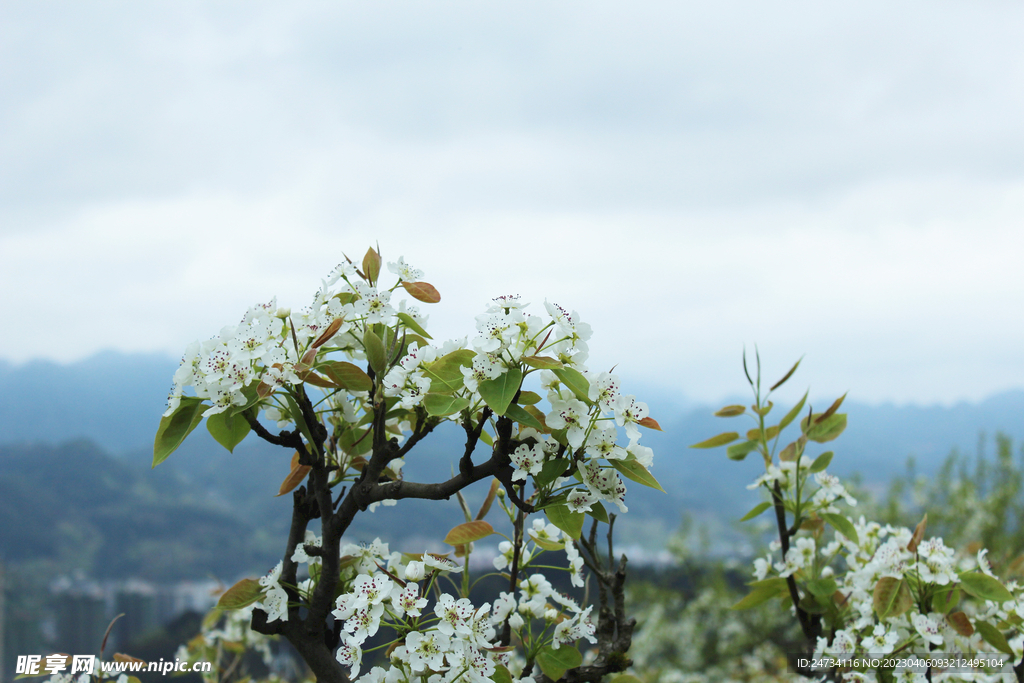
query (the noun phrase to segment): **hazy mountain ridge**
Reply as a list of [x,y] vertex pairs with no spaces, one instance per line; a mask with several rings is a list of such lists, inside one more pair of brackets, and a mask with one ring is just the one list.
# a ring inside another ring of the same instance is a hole
[[[216,445],[201,426],[166,463],[151,471],[151,445],[169,378],[178,364],[163,357],[122,355],[110,352],[67,366],[38,362],[15,366],[0,362],[0,476],[0,557],[7,560],[45,559],[51,562],[79,562],[106,573],[186,576],[211,572],[224,575],[270,566],[279,558],[288,521],[289,496],[273,497],[287,472],[290,454],[250,436],[232,455]],[[689,450],[688,445],[726,430],[745,431],[747,422],[712,417],[712,408],[670,411],[651,400],[652,410],[665,431],[644,433],[644,443],[656,450],[654,473],[669,495],[629,483],[629,514],[621,519],[621,531],[633,542],[656,547],[676,527],[684,510],[703,518],[736,519],[760,498],[744,487],[763,470],[758,457],[739,463],[728,460],[722,450]],[[908,455],[915,457],[919,471],[930,472],[954,447],[973,454],[980,432],[1003,432],[1018,440],[1024,437],[1024,391],[1011,391],[974,404],[963,403],[951,407],[871,406],[846,401],[850,427],[836,442],[808,448],[811,455],[835,449],[834,471],[844,475],[859,472],[866,482],[880,484],[904,470]],[[437,531],[462,520],[454,499],[447,506],[417,501],[359,516],[349,535],[352,539],[393,538],[402,549],[439,538]],[[423,482],[444,479],[456,466],[464,438],[460,430],[446,425],[419,445],[407,460],[406,477]],[[469,490],[471,505],[483,491]]]

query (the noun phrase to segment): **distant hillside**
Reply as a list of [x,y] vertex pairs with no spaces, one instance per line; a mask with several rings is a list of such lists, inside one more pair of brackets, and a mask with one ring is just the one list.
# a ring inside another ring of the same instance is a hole
[[[162,357],[105,353],[67,367],[38,361],[17,367],[0,363],[0,552],[3,559],[37,558],[90,565],[96,572],[193,575],[212,572],[222,576],[272,565],[279,557],[287,525],[289,500],[273,497],[287,470],[289,454],[251,437],[230,455],[200,428],[164,465],[150,471],[152,439],[175,362]],[[759,499],[745,487],[764,467],[754,458],[735,464],[720,451],[695,451],[686,446],[719,432],[748,426],[713,417],[711,408],[672,410],[651,400],[652,410],[665,432],[647,432],[644,442],[656,451],[655,473],[670,496],[630,484],[630,513],[621,519],[623,539],[657,548],[678,525],[684,510],[704,519],[734,520]],[[915,457],[920,472],[929,472],[954,448],[973,454],[980,433],[1005,432],[1017,440],[1024,438],[1024,391],[1014,391],[977,403],[943,407],[868,406],[848,400],[849,428],[838,441],[809,451],[837,450],[834,470],[842,474],[860,473],[866,483],[879,486],[904,469],[908,455]],[[415,502],[360,516],[349,537],[366,541],[377,535],[396,539],[396,547],[413,548],[461,520],[456,502],[443,506]],[[457,428],[444,428],[419,445],[407,462],[407,476],[419,480],[439,480],[456,468],[463,436]]]

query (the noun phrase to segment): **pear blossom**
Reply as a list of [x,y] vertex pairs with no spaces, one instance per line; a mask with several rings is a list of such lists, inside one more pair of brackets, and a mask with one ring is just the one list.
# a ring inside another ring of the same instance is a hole
[[513,452],[510,457],[515,467],[515,470],[512,476],[512,481],[521,480],[525,481],[528,475],[535,475],[540,474],[544,463],[544,453],[543,448],[537,445],[520,444]]
[[581,448],[585,438],[586,429],[589,423],[588,416],[589,410],[585,404],[577,399],[572,399],[551,401],[552,410],[545,418],[547,426],[552,429],[567,429],[566,439],[573,448]]
[[416,282],[422,279],[423,275],[423,271],[412,267],[404,262],[404,257],[400,256],[396,262],[388,262],[388,270],[398,276],[401,281],[410,282]]
[[628,512],[624,500],[626,489],[617,471],[610,468],[603,468],[594,461],[579,463],[578,468],[584,483],[593,494],[602,500],[615,503],[623,513]]

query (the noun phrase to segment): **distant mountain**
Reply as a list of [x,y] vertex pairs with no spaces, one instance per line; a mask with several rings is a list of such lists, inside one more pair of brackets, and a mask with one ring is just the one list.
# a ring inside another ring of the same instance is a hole
[[[104,353],[69,366],[37,361],[19,366],[0,363],[0,558],[12,560],[31,558],[85,564],[102,573],[189,576],[210,572],[225,576],[254,569],[262,571],[279,559],[288,520],[289,497],[273,497],[287,471],[290,454],[250,437],[231,455],[214,443],[201,426],[165,464],[150,471],[152,440],[175,363],[163,357]],[[629,514],[620,520],[622,536],[633,544],[659,548],[687,511],[700,519],[734,520],[760,499],[744,487],[764,469],[757,457],[740,463],[727,460],[722,449],[704,452],[687,446],[722,431],[748,429],[749,424],[713,417],[711,408],[673,410],[652,400],[650,406],[665,431],[645,433],[644,442],[656,450],[655,474],[669,495],[630,483]],[[981,433],[1003,432],[1018,440],[1024,438],[1024,391],[1013,391],[976,403],[950,407],[874,406],[845,402],[850,425],[838,441],[809,449],[811,455],[834,449],[838,453],[831,469],[841,474],[859,473],[865,483],[877,488],[905,469],[907,457],[914,456],[919,472],[931,472],[953,448],[972,454]],[[443,506],[417,501],[359,516],[348,537],[367,541],[378,535],[395,540],[395,548],[410,549],[439,538],[438,530],[462,521],[456,501]],[[464,435],[457,428],[445,426],[418,446],[406,463],[408,478],[430,481],[446,478],[456,465]],[[470,490],[468,497],[474,505],[483,491]]]

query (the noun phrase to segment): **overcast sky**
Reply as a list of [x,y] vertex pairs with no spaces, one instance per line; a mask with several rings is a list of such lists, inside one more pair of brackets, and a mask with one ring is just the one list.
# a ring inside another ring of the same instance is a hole
[[1024,386],[1024,3],[1015,2],[579,2],[176,2],[7,2],[0,5],[0,288],[7,296],[0,359],[74,361],[105,349],[178,355],[190,340],[209,337],[251,304],[271,297],[301,307],[344,252],[356,258],[378,240],[386,261],[402,255],[440,289],[444,300],[430,311],[435,337],[463,335],[491,296],[518,292],[540,309],[546,297],[580,313],[594,328],[592,366],[617,366],[626,382],[654,383],[693,400],[715,400],[743,389],[740,350],[758,345],[772,376],[806,353],[800,385],[865,401],[946,403]]

